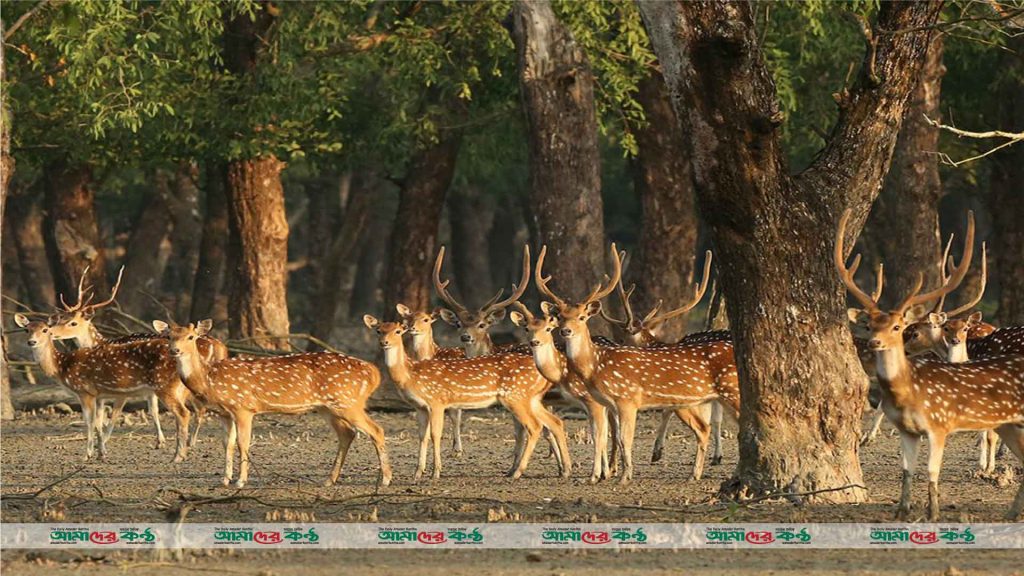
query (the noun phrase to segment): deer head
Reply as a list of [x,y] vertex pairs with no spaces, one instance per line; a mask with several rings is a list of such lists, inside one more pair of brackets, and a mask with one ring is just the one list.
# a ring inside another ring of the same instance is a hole
[[52,330],[47,322],[40,320],[31,320],[21,313],[17,313],[14,318],[16,325],[24,329],[27,334],[27,343],[34,352],[38,349],[42,349],[50,344],[52,337]]
[[610,246],[613,262],[613,273],[611,278],[605,277],[605,281],[597,283],[588,295],[578,303],[570,304],[551,291],[547,285],[552,277],[543,275],[543,265],[547,249],[546,244],[541,251],[535,272],[535,281],[541,294],[550,299],[552,302],[541,302],[541,308],[546,315],[559,318],[561,326],[560,335],[568,341],[583,335],[589,337],[587,322],[591,317],[600,313],[602,305],[600,301],[612,292],[621,279],[622,265],[621,257],[614,243]]
[[152,321],[152,326],[157,333],[169,341],[169,350],[172,357],[181,359],[194,358],[201,358],[197,348],[197,340],[209,333],[213,326],[213,321],[209,318],[196,323],[191,323],[187,326],[182,326],[157,320]]
[[370,330],[377,332],[379,344],[383,350],[398,349],[403,347],[402,336],[407,330],[403,324],[398,322],[381,322],[374,316],[368,314],[363,317],[364,323]]
[[414,337],[432,333],[432,325],[440,318],[441,310],[442,309],[438,308],[430,312],[420,311],[414,311],[403,304],[397,304],[396,309],[401,319],[402,323],[406,328],[409,334]]
[[544,314],[539,317],[535,317],[526,306],[517,301],[513,306],[518,309],[510,312],[510,318],[513,323],[524,330],[527,335],[527,340],[532,349],[547,345],[554,345],[553,337],[555,331],[558,327],[558,318]]
[[75,339],[80,342],[89,342],[92,338],[92,318],[98,310],[114,302],[123,276],[124,266],[122,266],[119,272],[117,280],[108,299],[98,303],[91,303],[93,296],[91,287],[85,287],[84,283],[88,273],[89,267],[84,270],[79,282],[77,299],[75,305],[68,305],[65,301],[63,295],[59,296],[63,309],[58,309],[58,317],[53,329],[53,336],[55,340]]
[[471,346],[481,342],[489,342],[488,331],[490,327],[504,318],[506,313],[506,308],[521,298],[525,291],[529,280],[530,262],[529,246],[524,246],[521,281],[517,284],[513,284],[513,292],[509,298],[501,300],[504,290],[499,290],[497,294],[481,307],[475,310],[470,310],[455,299],[447,290],[450,280],[440,280],[445,251],[444,245],[440,248],[435,264],[433,274],[434,286],[440,297],[450,308],[441,308],[438,312],[443,320],[460,331],[460,340],[466,346]]
[[[839,220],[834,252],[834,263],[841,279],[852,296],[861,304],[863,313],[868,315],[867,327],[870,333],[869,348],[876,351],[897,350],[902,353],[904,349],[903,333],[909,323],[913,321],[911,310],[913,306],[930,302],[938,299],[953,291],[963,280],[970,265],[974,239],[974,212],[968,212],[968,224],[963,256],[959,265],[953,267],[949,275],[937,289],[922,294],[923,274],[919,274],[912,290],[895,308],[887,311],[881,309],[876,298],[870,296],[858,287],[854,278],[854,274],[860,262],[860,255],[856,256],[851,267],[847,268],[845,262],[843,244],[846,225],[851,214],[848,209]],[[879,274],[878,287],[883,282]]]

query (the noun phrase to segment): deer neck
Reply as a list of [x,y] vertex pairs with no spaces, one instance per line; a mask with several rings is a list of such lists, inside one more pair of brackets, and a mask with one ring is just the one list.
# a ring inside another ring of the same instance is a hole
[[51,339],[48,345],[40,348],[32,348],[33,354],[43,373],[52,378],[60,378],[64,372],[64,367],[66,360],[69,356],[57,350],[56,346]]
[[566,354],[569,363],[573,370],[582,378],[586,380],[592,376],[598,363],[598,349],[592,342],[589,329],[577,335],[566,342]]
[[384,350],[384,358],[385,364],[388,369],[390,377],[396,384],[403,385],[409,381],[411,377],[410,362],[403,345],[389,347]]
[[175,357],[179,377],[188,389],[197,395],[202,396],[208,396],[209,388],[209,379],[208,370],[197,349],[193,352]]
[[419,334],[414,334],[412,337],[413,357],[417,360],[427,360],[432,358],[437,354],[439,347],[433,339],[432,330]]
[[545,379],[555,384],[559,383],[564,378],[564,359],[558,352],[553,343],[546,344],[533,348],[533,353],[537,369]]
[[464,350],[467,358],[471,358],[488,355],[493,353],[494,346],[489,334],[485,333],[482,339],[465,345]]
[[949,348],[947,354],[947,361],[951,363],[961,363],[966,362],[969,360],[966,341],[962,341],[956,345]]
[[904,403],[906,395],[910,393],[915,375],[915,371],[913,365],[907,358],[905,351],[902,346],[876,351],[876,373],[879,384],[893,396],[897,404]]

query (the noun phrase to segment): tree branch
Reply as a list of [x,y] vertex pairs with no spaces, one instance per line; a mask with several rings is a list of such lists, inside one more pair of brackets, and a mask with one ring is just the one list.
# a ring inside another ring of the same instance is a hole
[[[9,40],[16,31],[32,17],[48,4],[52,1],[50,0],[41,0],[39,3],[24,14],[4,33],[3,40],[5,42]],[[62,2],[59,1],[54,4],[59,4]]]
[[929,125],[963,138],[982,139],[1006,139],[1002,143],[982,153],[960,160],[953,160],[948,154],[940,152],[934,152],[942,163],[955,167],[981,159],[1009,146],[1016,144],[1024,140],[1024,132],[1007,132],[999,130],[993,130],[982,132],[968,131],[944,124],[925,115],[925,120]]

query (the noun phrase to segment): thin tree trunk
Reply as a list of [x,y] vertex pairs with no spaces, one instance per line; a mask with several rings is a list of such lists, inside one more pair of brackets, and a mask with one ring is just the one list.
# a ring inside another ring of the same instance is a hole
[[[192,293],[191,311],[189,318],[196,321],[214,316],[215,307],[218,295],[222,293],[226,261],[227,242],[229,235],[227,201],[225,189],[226,167],[218,163],[211,163],[207,165],[206,192],[206,210],[202,225],[202,237],[199,249],[199,259],[196,269]],[[223,322],[226,318],[213,318],[218,322]]]
[[[497,199],[497,206],[494,213],[492,225],[487,237],[488,258],[490,263],[491,281],[491,286],[508,286],[513,282],[518,281],[514,277],[516,270],[514,255],[517,253],[516,236],[522,224],[521,211],[515,197],[507,194]],[[519,246],[520,252],[523,247]]]
[[148,196],[134,224],[127,246],[123,283],[118,295],[119,302],[127,311],[140,317],[147,317],[154,314],[162,315],[160,310],[147,295],[158,296],[163,271],[162,259],[157,256],[170,231],[171,220],[168,206],[169,186],[170,187],[168,174],[162,170],[157,170],[154,176],[153,190]]
[[892,165],[869,219],[865,232],[868,241],[876,247],[879,259],[885,262],[886,285],[882,301],[883,306],[893,306],[912,289],[919,272],[925,273],[925,286],[938,286],[939,272],[936,264],[941,257],[942,243],[940,236],[938,207],[943,190],[939,174],[937,155],[939,130],[926,122],[926,117],[936,119],[941,116],[940,103],[941,84],[945,69],[943,62],[944,35],[936,35],[931,42],[917,85],[911,96],[894,152]]
[[288,339],[267,337],[271,335],[285,335],[289,333],[289,324],[286,294],[288,226],[280,174],[285,164],[272,155],[257,159],[232,161],[228,164],[227,185],[229,224],[232,236],[237,242],[236,268],[231,270],[234,280],[228,304],[229,330],[232,338],[256,338],[255,343],[264,348],[290,349]]
[[[376,181],[373,175],[360,171],[351,181],[349,197],[342,216],[339,233],[330,246],[323,259],[323,269],[319,293],[315,303],[315,312],[311,331],[313,335],[326,342],[330,337],[341,300],[341,283],[353,251],[370,217]],[[320,346],[310,342],[309,350],[319,350]]]
[[173,193],[169,198],[169,209],[173,225],[170,235],[171,252],[164,276],[163,285],[166,291],[175,296],[175,316],[183,319],[188,317],[192,301],[192,291],[198,262],[203,223],[201,219],[199,207],[198,166],[190,161],[182,161],[176,171]]
[[[698,221],[694,198],[692,169],[688,157],[680,152],[680,145],[684,140],[661,73],[656,71],[639,84],[637,99],[645,111],[647,125],[636,133],[639,152],[633,166],[634,186],[641,200],[642,214],[638,256],[629,274],[638,285],[631,304],[637,314],[645,314],[663,299],[663,310],[671,309],[690,299],[698,235]],[[686,334],[687,322],[685,315],[664,325],[660,337],[666,341],[674,341]]]
[[[548,246],[547,262],[550,270],[557,270],[557,290],[572,298],[582,298],[605,271],[604,223],[601,190],[600,157],[594,96],[594,78],[583,50],[577,45],[567,27],[558,21],[549,2],[545,0],[519,0],[514,6],[513,13],[520,86],[528,131],[530,183],[529,202],[539,235],[540,242]],[[593,331],[600,333],[607,331],[598,324]]]
[[[495,212],[492,202],[482,194],[477,187],[470,185],[455,187],[448,199],[448,210],[451,233],[451,246],[448,252],[451,256],[451,264],[457,284],[457,291],[464,302],[471,306],[483,305],[494,293],[489,265],[488,234],[495,220]],[[498,256],[510,260],[514,257],[514,252]]]
[[[342,209],[349,201],[353,179],[351,171],[346,171],[339,176],[333,174],[325,178],[320,178],[307,186],[308,205],[306,255],[308,262],[301,277],[307,302],[305,313],[310,325],[314,326],[319,323],[322,309],[320,301],[325,287],[325,276],[332,275],[336,279],[340,278],[341,272],[331,269],[336,267],[344,269],[344,263],[331,261],[328,257],[336,238],[343,232],[341,223]],[[332,282],[336,289],[332,294],[336,298],[338,285]],[[311,334],[315,330],[310,328]]]
[[[873,42],[854,86],[837,94],[841,114],[825,148],[806,172],[790,176],[778,129],[783,119],[771,75],[763,63],[749,3],[699,3],[640,0],[640,10],[665,76],[693,163],[700,211],[710,226],[733,334],[741,390],[740,455],[736,478],[722,487],[727,493],[744,495],[831,490],[800,501],[859,502],[867,498],[857,452],[867,382],[855,353],[847,323],[845,295],[831,261],[832,241],[841,213],[852,208],[850,238],[858,233],[887,171],[908,98],[916,83],[942,2],[881,4]],[[880,30],[906,30],[900,34],[880,34]]]
[[[989,252],[993,255],[999,286],[997,320],[1001,326],[1024,326],[1024,191],[1024,145],[1018,144],[991,155],[990,198],[989,204],[993,218],[992,245]],[[1024,36],[1019,35],[1009,41],[1009,52],[1004,55],[1003,84],[998,100],[999,104],[998,126],[1000,130],[1015,132],[1024,131],[1024,60],[1020,57],[1024,49]]]
[[[8,188],[15,169],[15,159],[10,155],[11,127],[11,117],[7,99],[8,90],[4,89],[0,95],[0,227],[5,221],[4,216],[8,192]],[[7,341],[2,321],[0,323],[0,420],[10,420],[14,418],[14,411],[11,399],[11,394],[7,355]],[[0,84],[6,84],[6,67],[4,47],[4,42],[0,41]],[[4,37],[5,26],[0,19],[0,40]],[[0,287],[5,286],[6,278],[2,278],[2,266],[0,266]]]
[[426,309],[429,305],[432,291],[431,270],[437,248],[438,229],[445,196],[454,174],[461,138],[455,131],[441,134],[440,140],[415,154],[402,186],[389,249],[389,263],[384,286],[384,302],[387,307],[401,302],[413,309]]
[[94,193],[90,186],[92,180],[91,171],[85,166],[70,166],[64,161],[56,161],[46,166],[44,236],[48,257],[56,291],[70,301],[76,297],[78,283],[87,266],[90,274],[85,284],[92,286],[96,294],[105,293],[108,287],[105,272],[105,253],[100,236],[94,202]]
[[349,318],[356,317],[366,313],[380,315],[382,311],[381,292],[381,282],[384,272],[384,263],[390,260],[387,252],[395,222],[394,211],[380,202],[375,202],[372,208],[371,225],[365,228],[358,241],[357,248],[358,257],[348,309]]
[[35,310],[48,310],[56,304],[54,285],[50,270],[43,238],[43,217],[41,205],[42,187],[40,183],[27,188],[16,186],[8,198],[6,210],[6,221],[19,266],[19,274],[27,303]]

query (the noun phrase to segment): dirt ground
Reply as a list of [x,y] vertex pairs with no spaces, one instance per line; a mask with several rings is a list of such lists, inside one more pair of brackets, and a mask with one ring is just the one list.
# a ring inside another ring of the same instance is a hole
[[[113,433],[106,462],[84,462],[84,430],[80,413],[20,413],[17,420],[3,424],[0,451],[3,522],[168,521],[167,508],[175,509],[179,491],[193,498],[234,497],[225,501],[198,506],[187,514],[190,522],[301,520],[326,522],[481,521],[820,522],[877,522],[891,519],[898,492],[899,442],[886,424],[879,438],[862,451],[861,461],[872,501],[861,505],[805,505],[769,502],[739,507],[717,501],[714,493],[736,464],[735,424],[728,424],[724,463],[707,469],[702,481],[689,480],[695,444],[689,432],[674,422],[663,463],[649,464],[656,423],[654,414],[645,414],[638,428],[636,480],[626,488],[614,482],[588,484],[591,445],[585,442],[586,423],[578,415],[566,414],[575,473],[570,480],[557,479],[554,459],[546,456],[546,447],[538,448],[525,477],[516,482],[504,477],[513,447],[511,420],[503,411],[466,412],[464,427],[465,455],[455,459],[446,446],[442,480],[413,482],[416,456],[415,425],[412,413],[374,413],[385,429],[395,475],[393,486],[375,491],[377,464],[372,446],[365,437],[355,440],[338,486],[322,488],[335,448],[334,432],[317,416],[256,418],[250,484],[240,491],[218,484],[223,462],[219,424],[206,421],[197,446],[185,463],[172,465],[174,421],[166,414],[161,421],[170,442],[157,451],[152,427],[139,412]],[[963,573],[1022,573],[1024,553],[1017,551],[649,551],[622,553],[542,551],[427,552],[326,551],[296,555],[191,551],[180,566],[146,554],[49,552],[4,551],[4,574],[41,574],[58,567],[92,575],[117,566],[135,573],[165,572],[173,567],[230,572],[276,574],[335,572],[342,566],[370,574],[492,573],[555,574],[582,569],[611,568],[617,572],[686,570],[704,574],[781,572],[958,574]],[[1018,486],[1010,460],[1002,458],[997,478],[982,478],[975,472],[977,453],[973,434],[960,434],[948,444],[942,479],[942,519],[951,522],[1000,522]],[[922,453],[915,491],[915,510],[923,514],[926,486]],[[32,499],[6,498],[13,494],[34,492],[63,477],[70,476]]]

